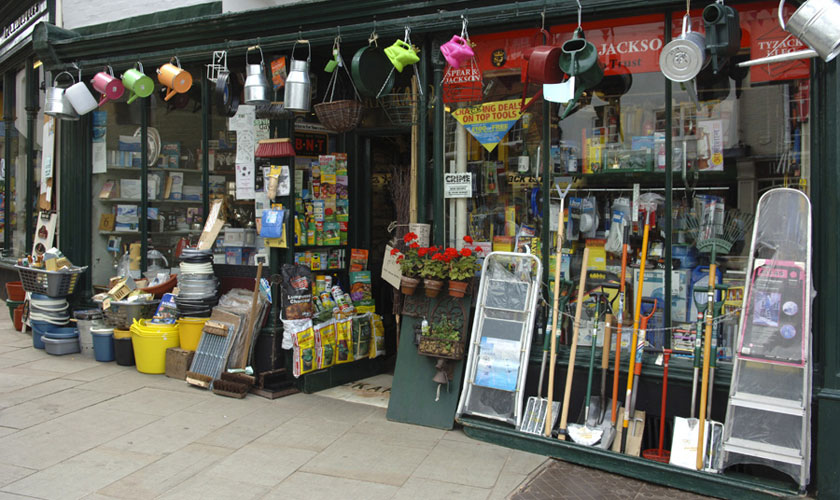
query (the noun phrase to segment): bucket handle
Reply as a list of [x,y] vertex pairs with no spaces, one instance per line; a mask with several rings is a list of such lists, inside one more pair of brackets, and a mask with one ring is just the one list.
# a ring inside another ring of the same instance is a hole
[[783,16],[783,10],[785,2],[785,0],[781,0],[779,4],[778,11],[778,17],[779,23],[782,29],[782,30],[787,31],[786,27],[786,23]]
[[311,61],[311,46],[308,40],[298,40],[294,42],[291,57],[292,60],[296,60],[295,59],[294,55],[296,47],[297,43],[306,44],[308,48],[309,49],[308,54],[306,61],[309,62]]
[[260,58],[260,63],[259,63],[261,67],[264,67],[264,55],[260,45],[253,45],[255,46],[248,47],[246,51],[246,65],[249,64],[248,57],[249,53],[253,50],[259,50],[261,59]]
[[74,85],[75,83],[75,79],[72,74],[67,71],[62,71],[55,76],[53,83],[53,87],[57,87],[57,82],[59,78],[60,77],[65,74],[69,76]]

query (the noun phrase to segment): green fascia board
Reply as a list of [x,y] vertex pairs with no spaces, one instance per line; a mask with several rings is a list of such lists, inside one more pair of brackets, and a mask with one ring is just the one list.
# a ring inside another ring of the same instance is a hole
[[789,483],[771,482],[765,479],[752,479],[744,475],[718,474],[701,472],[660,463],[638,457],[630,456],[594,447],[583,446],[572,442],[521,433],[511,427],[471,417],[463,416],[457,420],[463,427],[464,432],[471,438],[511,448],[552,457],[653,483],[695,492],[700,494],[739,500],[752,499],[788,498],[798,496],[797,490],[786,487]]
[[[571,19],[577,7],[575,0],[566,0],[549,3],[542,0],[515,2],[452,0],[429,0],[418,2],[383,0],[363,0],[355,2],[318,1],[300,2],[268,9],[232,13],[210,14],[186,20],[169,20],[153,25],[134,26],[131,19],[113,26],[123,28],[101,33],[84,34],[76,32],[76,37],[49,39],[53,57],[49,61],[54,65],[64,65],[77,61],[83,64],[98,65],[108,62],[126,61],[140,57],[165,60],[175,52],[185,61],[189,56],[205,59],[212,50],[242,49],[257,42],[265,47],[287,44],[302,36],[316,43],[330,43],[339,32],[345,42],[366,40],[374,27],[381,37],[401,37],[406,26],[419,33],[461,29],[461,15],[466,15],[473,27],[480,28],[509,28],[513,22],[536,24],[542,12],[553,18]],[[646,2],[602,0],[587,2],[582,14],[590,19],[616,16],[631,11],[635,14],[661,12],[667,7],[679,8],[680,2],[656,0]]]

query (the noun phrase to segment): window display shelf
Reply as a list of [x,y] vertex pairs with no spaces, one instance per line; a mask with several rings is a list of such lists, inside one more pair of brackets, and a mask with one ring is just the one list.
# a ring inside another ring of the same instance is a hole
[[159,200],[149,199],[148,202],[150,204],[185,204],[200,205],[203,203],[202,200]]
[[[189,235],[198,234],[202,231],[196,230],[174,230],[170,231],[151,231],[146,234],[151,235],[163,235],[182,236]],[[99,231],[99,234],[103,236],[126,235],[136,235],[139,237],[141,233],[138,231]]]

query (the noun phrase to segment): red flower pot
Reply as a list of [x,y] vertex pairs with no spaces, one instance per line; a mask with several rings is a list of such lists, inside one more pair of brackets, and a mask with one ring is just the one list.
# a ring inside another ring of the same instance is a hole
[[455,297],[460,298],[464,297],[468,286],[468,282],[451,280],[449,282],[449,295]]
[[444,284],[443,280],[430,279],[426,278],[424,281],[424,291],[426,297],[433,298],[437,296],[443,288]]
[[420,282],[420,280],[416,278],[412,278],[403,276],[400,283],[400,289],[403,294],[409,296],[415,293],[416,289]]

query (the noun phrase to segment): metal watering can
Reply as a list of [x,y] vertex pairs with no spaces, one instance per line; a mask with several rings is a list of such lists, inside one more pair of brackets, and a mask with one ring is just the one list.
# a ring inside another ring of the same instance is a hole
[[306,112],[310,111],[311,105],[311,85],[309,75],[309,66],[311,58],[311,47],[308,41],[299,41],[302,43],[306,43],[309,48],[309,53],[306,60],[298,60],[294,59],[294,51],[298,42],[294,44],[291,56],[290,70],[285,83],[284,94],[284,106],[286,110],[298,112]]
[[69,72],[64,71],[57,74],[53,82],[53,86],[46,89],[45,107],[44,111],[46,115],[65,120],[78,120],[79,116],[73,108],[65,94],[65,88],[58,86],[58,80],[61,76],[66,74],[74,84],[75,80]]
[[691,31],[691,19],[687,12],[683,18],[682,34],[665,45],[661,52],[659,61],[661,72],[670,80],[676,82],[685,82],[693,79],[705,65],[705,38],[703,34]]
[[385,54],[398,71],[402,72],[405,67],[419,62],[419,57],[411,44],[403,40],[396,40],[393,45],[384,49]]
[[[244,86],[244,90],[245,104],[256,105],[269,104],[271,101],[271,91],[265,73],[264,56],[262,52],[261,47],[257,45],[248,48],[246,52],[246,78]],[[261,58],[259,64],[250,64],[248,61],[248,54],[253,50],[259,50]]]
[[448,64],[454,68],[459,69],[461,65],[467,62],[474,56],[474,52],[468,41],[460,35],[454,35],[451,39],[440,46],[440,50]]
[[167,90],[164,100],[168,101],[178,93],[185,93],[191,88],[193,81],[191,74],[181,67],[179,59],[176,55],[168,62],[157,69],[158,80]]
[[575,77],[575,90],[573,99],[569,102],[560,119],[564,119],[571,113],[584,91],[598,85],[604,77],[604,67],[598,57],[596,46],[585,39],[583,29],[579,26],[575,31],[572,38],[563,43],[559,63],[559,68],[571,77]]
[[785,0],[781,0],[779,5],[778,16],[781,27],[799,39],[810,47],[826,62],[833,60],[840,52],[840,12],[840,2],[833,0],[807,0],[798,8],[785,24],[783,16],[783,9]]
[[564,74],[558,63],[562,53],[562,46],[545,45],[550,38],[549,32],[542,28],[534,37],[543,36],[542,44],[526,50],[523,55],[527,63],[525,70],[525,84],[523,90],[523,96],[520,105],[521,110],[524,111],[531,103],[536,102],[543,93],[542,85],[527,106],[525,104],[529,84],[533,81],[542,84],[553,84],[562,82]]
[[114,76],[111,66],[107,67],[108,72],[102,71],[96,74],[91,81],[93,88],[102,94],[97,105],[101,106],[110,100],[115,100],[121,98],[125,91],[125,87],[122,81]]
[[139,97],[144,98],[148,97],[154,92],[154,82],[149,76],[145,75],[143,65],[138,61],[134,68],[127,69],[123,74],[121,78],[123,84],[130,93],[127,103],[131,103]]

